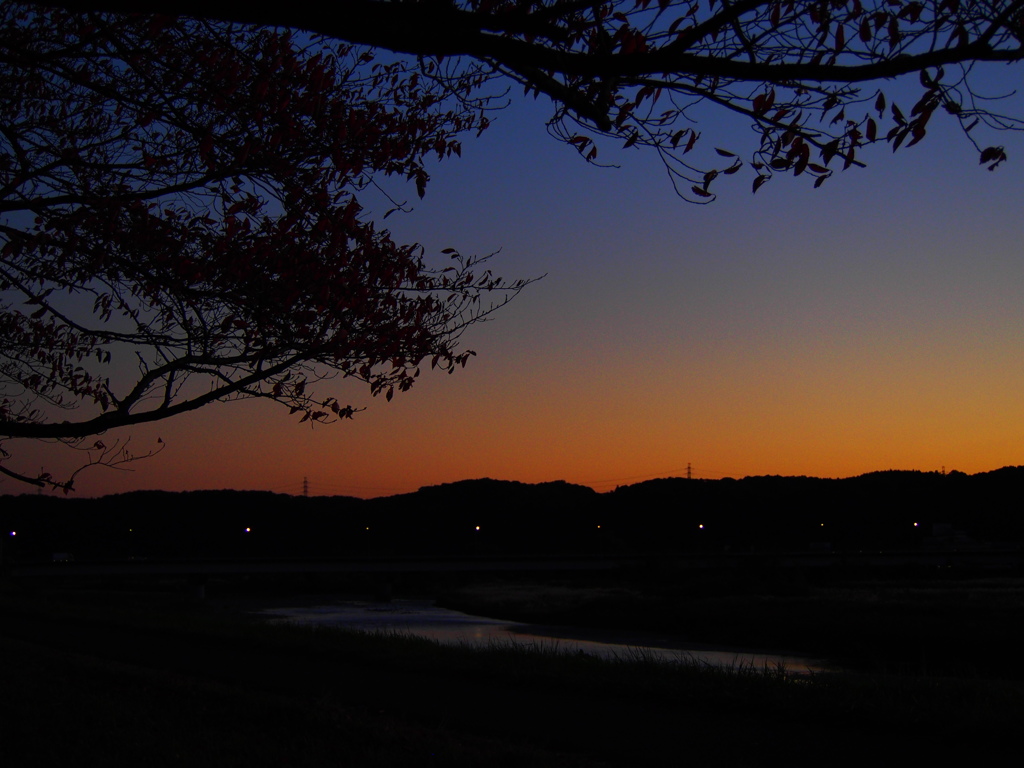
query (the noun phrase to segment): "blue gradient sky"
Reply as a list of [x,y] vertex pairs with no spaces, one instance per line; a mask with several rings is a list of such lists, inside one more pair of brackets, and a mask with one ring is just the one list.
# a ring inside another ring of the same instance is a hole
[[[605,489],[651,477],[684,474],[689,462],[698,478],[790,473],[836,477],[886,468],[983,470],[1024,462],[1024,215],[1024,146],[1017,135],[1001,135],[1011,160],[995,173],[986,172],[952,121],[937,115],[925,142],[894,155],[884,146],[862,156],[869,168],[841,172],[815,191],[808,180],[780,176],[752,196],[749,173],[716,182],[720,200],[708,206],[688,205],[676,197],[656,157],[643,151],[603,152],[601,158],[621,168],[595,168],[545,134],[548,106],[530,101],[515,103],[479,140],[466,139],[462,158],[438,165],[424,200],[386,222],[398,240],[422,242],[430,254],[452,246],[467,254],[497,251],[493,271],[506,277],[546,276],[488,322],[470,330],[463,343],[479,355],[454,376],[426,374],[413,390],[385,403],[352,382],[322,384],[321,392],[369,409],[350,422],[311,429],[272,403],[227,403],[133,432],[133,446],[142,451],[161,435],[168,448],[130,473],[95,468],[79,477],[79,493],[90,495],[140,488],[246,488],[298,492],[308,476],[311,492],[374,496],[413,490],[419,486],[482,476],[533,482],[563,479]],[[705,147],[747,148],[748,134],[736,125],[702,124]],[[39,448],[39,463],[62,467]],[[1009,87],[992,77],[993,91]]]

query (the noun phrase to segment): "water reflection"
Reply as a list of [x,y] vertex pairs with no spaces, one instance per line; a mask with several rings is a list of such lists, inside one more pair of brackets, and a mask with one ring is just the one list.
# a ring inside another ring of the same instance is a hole
[[432,639],[445,644],[468,644],[481,647],[512,642],[525,645],[608,658],[634,658],[641,652],[645,657],[674,662],[695,662],[727,667],[776,668],[780,665],[793,674],[805,674],[827,670],[823,662],[800,657],[707,647],[683,647],[663,637],[648,634],[592,631],[565,627],[553,627],[479,617],[435,606],[426,600],[395,600],[387,602],[347,601],[326,605],[268,608],[256,612],[274,621],[376,632],[396,632]]

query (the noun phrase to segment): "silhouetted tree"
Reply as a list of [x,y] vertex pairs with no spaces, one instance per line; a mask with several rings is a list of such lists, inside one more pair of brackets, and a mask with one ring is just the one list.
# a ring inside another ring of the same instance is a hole
[[[811,176],[816,186],[832,175],[834,168],[861,164],[860,152],[872,143],[905,148],[922,140],[934,115],[943,113],[958,121],[988,167],[994,168],[1007,157],[1002,147],[984,145],[974,136],[984,128],[1020,130],[1021,120],[996,114],[988,92],[980,102],[974,95],[977,62],[1017,63],[1023,58],[1024,0],[605,0],[351,0],[330,6],[245,3],[238,0],[179,0],[148,5],[146,10],[300,29],[340,40],[417,56],[424,66],[436,67],[443,59],[452,89],[465,93],[465,85],[515,81],[528,92],[549,96],[555,106],[549,130],[593,162],[598,160],[596,141],[605,136],[627,146],[647,146],[661,155],[680,194],[700,203],[713,199],[712,181],[739,171],[747,158],[755,191],[778,171]],[[699,162],[688,155],[701,140],[700,123],[728,113],[750,122],[755,140],[752,150],[712,147]],[[887,98],[877,84],[910,75],[922,85],[916,102],[899,105]],[[127,0],[43,0],[49,4],[84,10],[137,11],[137,5]]]
[[[487,126],[486,108],[500,106],[510,83],[553,100],[550,132],[596,163],[601,140],[657,152],[681,195],[698,203],[711,201],[715,180],[745,171],[756,190],[778,172],[810,177],[817,187],[841,168],[859,165],[864,148],[877,143],[897,150],[920,142],[936,114],[956,119],[990,170],[1006,160],[1006,152],[979,135],[984,130],[1019,130],[1023,123],[975,97],[976,64],[1021,61],[1024,0],[532,0],[350,0],[330,6],[210,0],[147,4],[144,10],[167,16],[117,16],[140,8],[128,0],[42,0],[2,3],[0,35],[0,190],[0,440],[51,438],[83,446],[104,430],[162,418],[220,399],[266,396],[315,421],[351,415],[350,407],[312,396],[308,383],[334,373],[361,378],[377,393],[408,389],[424,360],[451,370],[467,359],[453,344],[462,330],[490,310],[478,302],[485,291],[506,291],[498,305],[522,288],[476,272],[476,260],[457,258],[450,272],[430,272],[416,247],[397,245],[364,214],[361,201],[388,175],[413,181],[422,196],[428,178],[423,159],[459,153],[458,134]],[[715,114],[738,116],[752,126],[753,147],[716,147],[698,128]],[[921,83],[913,103],[897,105],[876,84],[908,75]],[[0,444],[0,472],[40,485],[56,481],[11,470],[8,449]],[[95,461],[117,462],[124,446],[95,442]],[[69,422],[54,412],[80,404],[100,410]],[[108,373],[119,358],[138,362],[138,376]],[[374,63],[374,47],[408,56]]]
[[430,76],[436,65],[425,64],[413,73],[402,63],[376,63],[372,52],[323,42],[283,30],[166,17],[100,16],[7,1],[0,6],[0,473],[29,483],[71,488],[74,478],[25,473],[11,466],[16,439],[61,441],[90,451],[86,464],[131,461],[124,441],[93,439],[101,432],[169,417],[220,400],[255,397],[281,402],[304,420],[329,421],[351,416],[354,408],[313,393],[314,382],[338,375],[366,381],[374,395],[407,390],[425,365],[453,372],[474,353],[457,349],[460,333],[514,296],[526,283],[505,283],[480,265],[483,260],[448,251],[450,267],[430,269],[419,246],[397,244],[364,213],[361,200],[373,193],[387,201],[380,184],[387,176],[414,183],[421,196],[428,180],[425,161],[460,153],[459,135],[484,128],[483,103],[449,91],[450,81]]

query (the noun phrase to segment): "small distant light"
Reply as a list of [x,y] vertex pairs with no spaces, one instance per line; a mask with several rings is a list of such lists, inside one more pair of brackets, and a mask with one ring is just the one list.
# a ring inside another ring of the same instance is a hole
[[11,531],[10,534],[10,536],[16,536],[17,534],[17,532],[15,531]]
[[480,530],[480,526],[478,524],[476,527],[475,525],[475,530],[478,531]]
[[915,522],[913,524],[914,527],[918,527],[919,525],[919,523]]
[[371,529],[368,526],[364,529],[368,531]]
[[698,525],[699,529],[703,529],[704,527],[704,525],[702,524],[700,524]]
[[599,529],[601,528],[601,525],[599,525],[595,526]]
[[822,523],[821,522],[820,527],[824,527],[824,523]]
[[245,529],[246,534],[247,533],[251,532],[251,528],[247,527]]

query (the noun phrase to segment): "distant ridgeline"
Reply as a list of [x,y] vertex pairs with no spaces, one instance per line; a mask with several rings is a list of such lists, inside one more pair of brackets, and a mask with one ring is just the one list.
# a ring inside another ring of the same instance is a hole
[[915,549],[926,547],[970,548],[1024,541],[1024,518],[1015,502],[1024,490],[1024,467],[1010,467],[978,474],[896,471],[877,472],[846,479],[768,476],[717,480],[658,479],[602,493],[564,482],[536,484],[480,479],[423,488],[413,493],[369,500],[346,497],[300,497],[245,491],[135,492],[96,499],[60,498],[34,495],[0,496],[3,557],[21,560],[53,557],[53,553],[71,553],[76,560],[123,558],[407,556],[666,552],[851,551],[862,548]]

